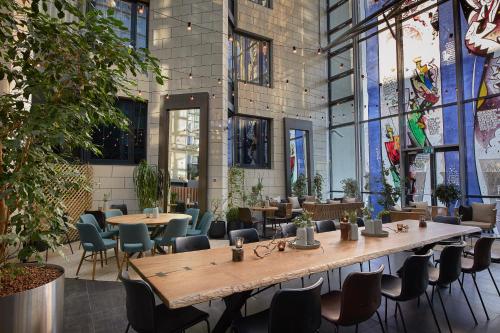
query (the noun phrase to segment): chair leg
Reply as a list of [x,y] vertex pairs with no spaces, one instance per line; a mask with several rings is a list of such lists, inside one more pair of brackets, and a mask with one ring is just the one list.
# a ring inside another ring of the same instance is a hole
[[474,320],[476,327],[478,324],[478,322],[472,308],[467,296],[463,287],[463,285],[459,278],[458,281],[460,285],[460,287],[465,298],[468,306],[470,310]]
[[371,260],[368,260],[368,267],[370,273],[371,271]]
[[118,251],[116,247],[114,248],[113,248],[115,255],[117,266],[119,273],[120,271],[120,264],[118,255]]
[[78,276],[81,266],[85,257],[86,251],[84,250],[82,254],[82,256],[77,269],[76,276]]
[[381,317],[378,311],[376,311],[376,312],[378,319],[381,329],[382,333],[385,333],[385,331],[382,321]]
[[95,278],[95,271],[97,259],[97,252],[93,252],[92,259],[93,257],[93,263],[92,280],[96,279]]
[[69,245],[70,249],[72,254],[74,254],[74,252],[72,248],[71,242],[69,236],[67,232],[65,232],[66,237],[68,245]]
[[476,281],[476,277],[475,274],[471,274],[472,276],[473,281],[476,289],[478,293],[480,300],[486,316],[487,320],[489,320],[490,319],[486,308],[481,294]]
[[498,295],[500,296],[500,292],[497,285],[495,280],[489,267],[488,266],[488,271],[494,285],[496,289]]
[[125,333],[128,333],[130,326],[131,326],[130,323],[128,323]]
[[388,302],[387,297],[385,297],[385,321],[387,324],[387,310]]
[[208,319],[205,320],[207,327],[207,333],[210,333],[211,331],[210,327],[210,323],[209,323]]
[[441,330],[438,322],[436,316],[432,303],[430,301],[429,297],[427,293],[427,291],[425,291],[426,298],[431,309],[432,314],[435,322],[438,329],[438,332],[441,333]]
[[341,289],[342,285],[342,278],[341,271],[341,267],[339,267],[339,289]]
[[331,292],[330,281],[330,277],[328,269],[326,272],[327,274],[328,288],[329,292]]
[[107,250],[105,250],[104,253],[105,264],[107,265],[108,264],[107,259]]
[[101,268],[103,268],[103,255],[102,251],[99,251],[100,256],[100,260]]
[[403,315],[399,302],[396,302],[396,312],[399,307],[399,312],[402,323],[403,324],[404,332],[407,333],[407,329],[405,323]]
[[363,263],[361,262],[359,263],[360,267],[360,271],[363,272]]
[[435,289],[435,285],[432,286],[431,297],[431,303],[433,304]]
[[355,329],[355,333],[358,333],[358,328],[359,324],[356,324]]
[[303,289],[304,287],[304,279],[305,278],[301,277],[301,283]]
[[453,331],[448,317],[446,309],[444,305],[444,303],[442,299],[441,294],[439,290],[439,288],[437,288],[437,291],[438,297],[440,301],[443,311],[445,315],[445,317],[450,333],[454,332]]

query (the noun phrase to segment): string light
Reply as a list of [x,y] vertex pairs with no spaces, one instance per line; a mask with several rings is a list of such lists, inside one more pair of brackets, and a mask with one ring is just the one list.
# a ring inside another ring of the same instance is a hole
[[295,55],[297,53],[297,49],[294,45],[292,48],[292,51]]
[[144,6],[142,5],[138,5],[138,13],[142,15],[143,13],[144,15]]
[[212,94],[212,98],[215,99],[215,94]]
[[109,7],[114,8],[116,7],[116,3],[115,0],[109,0],[108,5],[109,3]]
[[319,55],[321,55],[321,48],[318,48],[317,53]]
[[191,71],[189,74],[189,79],[192,79],[193,77]]
[[190,98],[191,101],[195,100],[194,99],[194,95],[191,95]]
[[218,84],[221,84],[222,83],[220,78],[218,78]]
[[169,94],[166,94],[165,99],[169,100],[168,99],[170,98]]
[[267,105],[266,108],[266,110],[270,110],[269,105]]
[[231,43],[233,41],[233,37],[232,34],[229,34],[228,39]]
[[192,26],[191,22],[188,22],[187,25],[187,30],[190,31],[192,30]]
[[138,92],[139,97],[140,96],[142,96],[142,92],[140,89]]

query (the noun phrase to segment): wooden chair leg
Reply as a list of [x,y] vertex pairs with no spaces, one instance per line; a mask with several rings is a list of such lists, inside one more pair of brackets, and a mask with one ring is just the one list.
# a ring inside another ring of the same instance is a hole
[[107,259],[107,250],[104,251],[105,264],[107,265],[108,264]]
[[76,276],[78,276],[79,272],[81,267],[86,254],[86,253],[85,249],[82,254],[82,256],[77,269]]
[[154,256],[155,256],[155,248],[154,246],[151,250],[151,255]]
[[120,264],[118,254],[117,248],[115,246],[114,251],[116,260],[118,271],[120,271]]
[[100,261],[101,267],[102,269],[104,265],[103,260],[103,255],[102,251],[99,251],[100,257]]
[[97,258],[97,252],[93,252],[92,259],[93,257],[93,267],[92,276],[92,280],[95,280],[95,273]]

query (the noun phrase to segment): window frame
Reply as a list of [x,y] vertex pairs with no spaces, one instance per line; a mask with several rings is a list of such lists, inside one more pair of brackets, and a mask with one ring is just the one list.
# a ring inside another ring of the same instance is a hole
[[[234,81],[242,82],[259,86],[271,88],[273,86],[272,81],[273,78],[272,73],[272,40],[250,33],[235,29],[232,30],[233,44],[233,59]],[[259,78],[258,82],[249,81],[248,75],[247,56],[247,48],[248,40],[258,41],[258,53]],[[239,55],[237,53],[238,48],[236,42],[240,39],[244,41],[243,53],[244,71],[244,79],[238,78],[242,75],[238,72],[240,68],[239,63]],[[268,61],[267,72],[268,84],[264,83],[264,73],[263,68],[264,60],[263,51],[264,43],[267,43],[268,51],[268,56],[267,54]]]

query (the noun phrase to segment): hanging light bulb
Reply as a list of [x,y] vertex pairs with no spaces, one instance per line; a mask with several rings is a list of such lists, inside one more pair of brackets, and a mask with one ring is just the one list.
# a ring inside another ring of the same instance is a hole
[[189,74],[189,79],[192,79],[193,77],[191,71]]
[[192,30],[192,26],[191,22],[188,22],[187,25],[187,30],[190,31]]
[[306,88],[304,91],[305,95],[306,94],[308,93],[308,89]]
[[297,49],[294,45],[292,48],[292,51],[295,55],[297,53]]
[[138,7],[138,12],[140,15],[144,14],[144,6],[141,4],[139,4]]
[[223,83],[221,82],[221,78],[218,78],[218,84],[219,84]]
[[324,100],[326,98],[323,96],[321,96],[321,99]]
[[192,101],[194,100],[194,96],[192,94],[190,97],[191,102]]
[[232,34],[229,34],[228,39],[230,42],[233,42],[233,38]]
[[270,110],[269,105],[267,105],[266,108],[266,110]]
[[115,8],[116,7],[116,3],[115,0],[109,0],[108,2],[108,6],[112,8]]
[[321,55],[321,48],[318,48],[317,53],[319,55]]
[[166,94],[165,99],[169,100],[168,99],[170,98],[169,94]]
[[212,98],[215,99],[215,94],[212,94]]
[[138,94],[141,98],[142,94],[142,91],[140,90],[139,89]]

